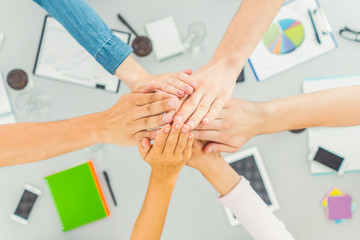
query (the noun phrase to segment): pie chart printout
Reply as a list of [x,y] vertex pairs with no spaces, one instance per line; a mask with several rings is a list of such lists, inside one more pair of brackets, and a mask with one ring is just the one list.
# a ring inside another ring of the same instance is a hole
[[297,49],[302,43],[304,39],[304,28],[302,24],[298,21],[293,19],[284,19],[279,21],[272,24],[265,33],[263,38],[263,42],[267,49],[272,53],[281,55],[283,54],[287,54]]

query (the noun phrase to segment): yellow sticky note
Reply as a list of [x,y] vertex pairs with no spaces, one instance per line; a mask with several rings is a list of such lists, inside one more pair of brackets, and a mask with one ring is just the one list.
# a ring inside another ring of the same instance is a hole
[[344,196],[345,194],[338,189],[339,188],[333,187],[326,196],[325,196],[321,202],[322,205],[326,208],[327,208],[327,201],[329,196]]

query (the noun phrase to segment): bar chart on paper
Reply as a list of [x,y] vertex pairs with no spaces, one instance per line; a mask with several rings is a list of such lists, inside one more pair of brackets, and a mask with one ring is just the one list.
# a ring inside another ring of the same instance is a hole
[[295,50],[300,46],[304,39],[304,28],[302,24],[298,21],[293,19],[284,19],[279,21],[272,24],[268,29],[263,38],[263,42],[267,49],[271,52],[275,54],[286,54],[291,52]]

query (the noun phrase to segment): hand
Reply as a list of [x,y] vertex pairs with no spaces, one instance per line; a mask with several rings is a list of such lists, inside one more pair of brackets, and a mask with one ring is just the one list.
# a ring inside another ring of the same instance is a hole
[[201,121],[205,124],[213,121],[228,100],[229,100],[233,91],[237,77],[241,69],[242,68],[234,70],[219,62],[210,62],[192,75],[190,80],[196,82],[197,86],[193,93],[187,98],[176,115],[175,120],[179,122],[185,123],[193,130]]
[[241,148],[246,142],[254,136],[261,134],[263,134],[263,130],[266,124],[265,118],[266,114],[260,103],[255,103],[244,100],[232,98],[226,105],[214,121],[208,124],[200,124],[193,132],[197,139],[210,142],[206,144],[204,150],[206,153],[215,152],[235,152]]
[[152,174],[161,177],[176,176],[181,169],[190,158],[191,154],[191,150],[194,138],[188,126],[177,123],[171,127],[168,125],[164,126],[161,130],[158,130],[158,134],[154,142],[153,146],[150,146],[149,140],[144,138],[139,145],[139,150],[142,157],[152,168]]
[[241,178],[222,157],[219,153],[215,153],[205,154],[202,150],[204,143],[198,140],[196,140],[193,145],[192,154],[191,159],[187,163],[188,166],[197,169],[220,194],[222,196],[228,194],[241,180]]
[[134,92],[123,95],[116,104],[106,111],[99,113],[101,117],[99,122],[101,131],[100,136],[102,142],[116,144],[123,146],[136,146],[141,139],[144,138],[154,139],[156,135],[156,130],[151,130],[172,122],[172,115],[167,112],[177,108],[179,104],[177,97],[164,93],[132,93]]
[[192,94],[197,85],[194,81],[192,81],[189,75],[193,74],[192,73],[192,69],[188,69],[188,70],[174,74],[168,73],[157,75],[148,75],[148,77],[144,79],[141,85],[138,89],[138,91],[146,93],[151,92],[158,90],[171,94],[180,98],[184,98],[186,94]]

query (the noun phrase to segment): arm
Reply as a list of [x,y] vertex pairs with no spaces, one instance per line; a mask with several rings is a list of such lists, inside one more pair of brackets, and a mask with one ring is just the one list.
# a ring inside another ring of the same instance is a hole
[[37,3],[65,27],[65,28],[75,39],[81,45],[111,74],[115,74],[120,79],[125,82],[130,89],[134,90],[141,86],[151,83],[154,89],[159,89],[179,97],[182,97],[193,92],[193,88],[197,85],[191,85],[189,76],[183,73],[173,74],[169,73],[158,75],[151,75],[140,66],[130,55],[133,49],[114,35],[114,34],[98,15],[85,0],[33,0]]
[[153,129],[165,125],[172,121],[172,116],[168,113],[162,114],[176,108],[178,104],[177,98],[161,93],[129,93],[122,96],[115,105],[106,111],[66,120],[53,122],[35,123],[21,123],[5,125],[0,125],[0,167],[18,164],[28,163],[42,160],[100,143],[108,143],[117,144],[123,146],[136,145],[143,137],[155,139],[155,131],[147,131],[147,129]]
[[360,86],[352,86],[322,91],[290,97],[280,99],[262,103],[253,103],[248,101],[237,99],[231,99],[215,121],[207,125],[200,125],[194,133],[195,137],[204,140],[213,141],[205,146],[205,152],[218,151],[235,152],[252,137],[257,135],[273,133],[288,130],[315,127],[340,127],[360,125]]
[[149,163],[152,169],[147,192],[145,198],[142,208],[133,228],[131,238],[133,240],[140,239],[155,240],[160,239],[165,221],[166,216],[172,193],[176,183],[178,175],[181,169],[189,159],[191,155],[191,151],[193,140],[193,135],[189,132],[189,128],[180,124],[174,124],[170,130],[170,126],[165,126],[159,132],[152,147],[147,139],[143,139],[141,144],[139,144],[139,150],[142,157],[145,161]]
[[235,215],[240,222],[249,233],[253,239],[258,240],[276,239],[279,240],[291,240],[295,239],[291,235],[285,228],[285,226],[275,215],[251,187],[248,181],[244,178],[239,176],[224,160],[219,153],[204,154],[202,150],[202,144],[195,142],[193,149],[193,154],[190,161],[186,164],[200,171],[201,173],[220,194],[220,203],[229,208]]
[[230,24],[224,36],[210,61],[192,75],[192,79],[197,83],[197,87],[194,92],[185,102],[182,106],[175,119],[182,122],[186,122],[193,130],[201,121],[205,124],[215,119],[219,112],[230,98],[237,78],[249,56],[260,40],[284,1],[280,0],[265,1],[261,0],[244,0],[241,5]]

